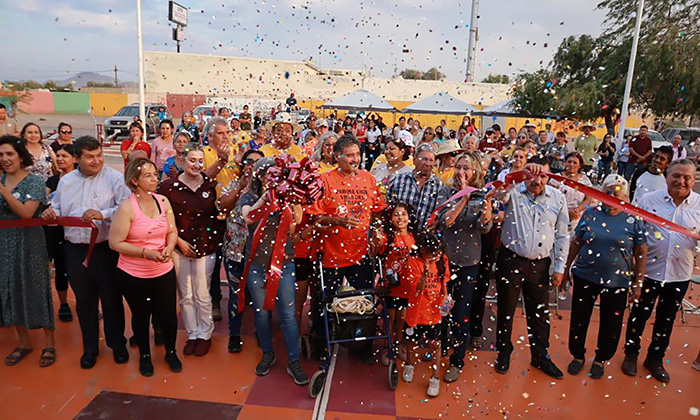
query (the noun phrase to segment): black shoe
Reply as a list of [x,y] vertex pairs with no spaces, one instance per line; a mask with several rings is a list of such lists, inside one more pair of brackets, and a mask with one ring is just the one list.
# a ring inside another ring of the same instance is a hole
[[71,322],[73,319],[73,317],[71,309],[67,302],[66,304],[61,304],[59,308],[58,315],[59,320],[63,322]]
[[170,369],[173,373],[178,373],[182,371],[182,364],[178,357],[175,351],[171,351],[166,354],[165,359],[166,363],[169,365]]
[[595,361],[594,361],[591,367],[589,375],[592,379],[601,379],[604,374],[604,367],[602,363]]
[[229,336],[228,347],[228,352],[233,353],[238,353],[242,351],[242,346],[243,344],[241,340],[240,336],[231,335]]
[[297,359],[296,361],[290,362],[287,367],[287,372],[294,380],[295,384],[300,385],[305,385],[309,383],[309,379],[307,375],[304,371],[299,361]]
[[531,364],[534,367],[540,370],[549,376],[555,379],[562,379],[564,375],[562,371],[561,371],[548,357],[540,361],[532,361]]
[[626,355],[621,367],[623,373],[629,376],[637,376],[637,355]]
[[164,344],[164,340],[162,331],[160,330],[155,330],[154,333],[154,344],[157,346],[161,346]]
[[261,360],[256,367],[255,371],[256,375],[261,376],[266,376],[269,372],[271,367],[275,364],[276,360],[275,356],[273,352],[263,353]]
[[80,367],[83,369],[90,369],[95,366],[96,362],[96,355],[88,354],[86,353],[81,356],[80,361]]
[[134,335],[133,335],[128,339],[128,343],[130,347],[136,347],[138,344]]
[[496,372],[500,373],[501,374],[505,374],[508,372],[509,368],[510,361],[509,357],[505,356],[498,356],[494,365]]
[[123,364],[127,363],[129,359],[129,355],[128,350],[124,347],[119,347],[121,348],[114,349],[113,354],[114,362],[117,364]]
[[222,315],[220,305],[220,301],[213,301],[212,304],[212,317],[214,322],[218,322],[222,320]]
[[154,368],[152,362],[150,354],[145,354],[140,357],[139,370],[142,376],[149,377],[153,376],[154,372]]
[[371,347],[369,347],[359,351],[357,355],[361,363],[365,365],[372,365],[376,362],[373,351]]
[[651,360],[648,358],[643,362],[644,367],[650,371],[652,377],[653,377],[659,381],[666,383],[670,381],[670,377],[668,373],[663,366],[663,363],[660,361]]
[[581,360],[573,359],[568,366],[567,371],[570,375],[578,375],[582,369],[583,365],[584,367],[584,362],[585,361]]

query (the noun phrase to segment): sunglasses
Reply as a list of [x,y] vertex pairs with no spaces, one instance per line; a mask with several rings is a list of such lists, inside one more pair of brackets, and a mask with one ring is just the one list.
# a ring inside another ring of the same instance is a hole
[[63,134],[71,134],[72,132],[72,130],[68,131],[70,130],[61,130],[60,133]]
[[528,137],[522,136],[518,136],[518,139],[525,139]]

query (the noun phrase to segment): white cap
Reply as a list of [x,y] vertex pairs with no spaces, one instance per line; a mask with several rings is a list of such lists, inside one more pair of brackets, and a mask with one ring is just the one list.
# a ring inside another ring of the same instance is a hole
[[328,127],[328,123],[326,119],[319,119],[316,121],[316,125],[317,127],[321,127],[323,126]]
[[397,139],[402,141],[405,145],[411,147],[415,147],[413,136],[409,131],[405,130],[399,130],[396,136]]
[[602,186],[603,190],[613,186],[619,185],[624,191],[628,191],[628,182],[625,178],[620,175],[616,174],[608,174],[603,181]]

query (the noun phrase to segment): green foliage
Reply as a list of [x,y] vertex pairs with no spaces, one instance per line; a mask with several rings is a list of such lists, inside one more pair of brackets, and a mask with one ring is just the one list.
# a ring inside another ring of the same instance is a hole
[[48,82],[44,83],[43,88],[52,91],[73,91],[73,88],[72,84],[68,84],[64,86],[60,86],[58,85],[53,81],[46,81]]
[[439,69],[433,67],[426,71],[422,72],[418,70],[412,69],[406,69],[398,74],[403,78],[409,80],[441,80],[445,78],[445,75],[438,70]]
[[112,83],[104,82],[105,83],[90,81],[88,81],[86,86],[88,87],[103,88],[112,88],[116,86]]
[[482,83],[507,84],[511,83],[510,82],[510,79],[508,75],[490,74],[487,77],[482,80]]
[[3,88],[8,90],[15,91],[24,91],[34,89],[40,89],[44,86],[40,83],[35,81],[28,81],[20,82],[4,80],[3,84]]

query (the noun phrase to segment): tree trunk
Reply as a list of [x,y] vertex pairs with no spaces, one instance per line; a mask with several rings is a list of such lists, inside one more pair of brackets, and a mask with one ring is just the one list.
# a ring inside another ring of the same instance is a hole
[[605,125],[607,129],[608,134],[609,134],[614,137],[615,135],[615,122],[613,119],[613,115],[609,113],[607,115],[606,113],[604,117],[605,121]]

